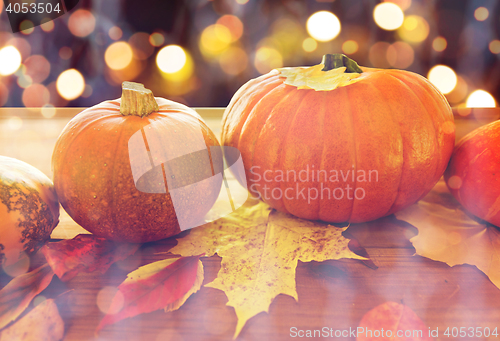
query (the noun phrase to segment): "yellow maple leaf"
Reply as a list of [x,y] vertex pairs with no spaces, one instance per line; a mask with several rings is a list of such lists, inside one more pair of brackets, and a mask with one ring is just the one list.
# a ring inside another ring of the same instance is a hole
[[273,210],[266,204],[254,200],[250,200],[233,214],[216,221],[191,230],[189,235],[178,239],[178,244],[170,250],[172,253],[187,256],[205,253],[206,258],[216,253],[222,258],[221,265],[217,278],[206,286],[223,290],[228,298],[227,305],[234,307],[238,320],[234,336],[236,338],[248,319],[263,311],[267,312],[272,301],[279,294],[289,295],[298,300],[295,282],[295,272],[298,260],[305,262],[344,258],[367,259],[351,252],[348,248],[348,240],[341,235],[348,227],[340,228],[326,224],[299,219],[287,214]]
[[442,180],[424,199],[402,211],[395,213],[396,217],[413,225],[418,229],[418,235],[410,239],[418,255],[448,264],[450,266],[465,264],[473,265],[486,274],[493,284],[500,288],[500,231],[495,226],[478,222],[470,217],[448,191]]
[[345,73],[346,67],[341,67],[326,71],[322,71],[325,65],[321,64],[309,67],[289,67],[277,69],[282,77],[286,77],[285,84],[297,87],[299,89],[312,89],[316,91],[330,91],[340,87],[354,83],[360,80],[364,77],[363,74],[357,73]]

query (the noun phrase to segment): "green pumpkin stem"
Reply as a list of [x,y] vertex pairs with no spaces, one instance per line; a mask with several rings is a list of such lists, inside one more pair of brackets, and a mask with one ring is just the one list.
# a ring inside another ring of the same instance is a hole
[[120,108],[120,113],[125,116],[132,115],[138,116],[142,118],[150,114],[159,110],[159,107],[151,90],[145,88],[143,84],[131,82],[122,82],[122,92]]
[[346,67],[345,73],[361,73],[363,72],[357,63],[353,60],[343,54],[325,54],[322,59],[322,63],[325,67],[321,71],[328,71],[334,69],[342,67]]

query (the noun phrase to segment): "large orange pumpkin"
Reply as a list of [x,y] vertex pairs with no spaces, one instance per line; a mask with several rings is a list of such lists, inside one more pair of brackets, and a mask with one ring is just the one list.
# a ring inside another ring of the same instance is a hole
[[448,187],[456,199],[469,211],[478,217],[500,227],[500,121],[495,121],[479,128],[471,132],[461,139],[456,145],[447,169],[445,172],[445,180]]
[[26,255],[30,255],[36,251],[50,238],[50,234],[59,222],[59,203],[52,183],[48,177],[36,168],[24,162],[8,157],[0,156],[0,265],[9,266],[20,260]]
[[107,101],[85,110],[73,118],[64,129],[57,141],[52,160],[55,187],[62,206],[75,221],[90,232],[116,241],[147,242],[162,239],[178,233],[182,230],[196,225],[212,207],[221,189],[222,177],[213,177],[223,169],[219,143],[214,135],[195,111],[181,104],[161,98],[157,98],[140,84],[124,82],[122,99]]
[[454,122],[450,106],[444,96],[425,78],[415,73],[391,69],[387,70],[361,67],[344,55],[326,55],[322,63],[316,66],[278,69],[248,82],[237,91],[224,113],[222,139],[223,146],[237,147],[242,155],[249,189],[272,207],[302,218],[332,222],[365,222],[388,215],[412,204],[428,193],[444,172],[454,145]]

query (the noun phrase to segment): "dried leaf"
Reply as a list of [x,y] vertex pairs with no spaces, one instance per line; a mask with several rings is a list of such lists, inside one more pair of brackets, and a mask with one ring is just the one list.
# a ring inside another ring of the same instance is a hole
[[216,253],[222,257],[221,268],[216,279],[205,286],[223,290],[228,298],[228,305],[234,307],[238,320],[234,336],[238,335],[248,319],[263,311],[267,312],[272,301],[278,294],[287,294],[298,300],[295,282],[295,270],[299,260],[305,262],[345,258],[366,259],[355,254],[348,249],[348,239],[343,238],[342,233],[348,227],[340,228],[322,223],[299,219],[287,214],[272,210],[263,202],[249,201],[234,213],[209,224],[191,230],[190,234],[178,240],[178,245],[171,249],[172,253],[188,256],[204,253],[209,257]]
[[276,69],[279,71],[281,76],[287,78],[284,82],[285,84],[297,87],[299,89],[313,89],[316,91],[328,91],[357,82],[363,78],[360,73],[345,73],[346,67],[342,67],[326,71],[322,71],[325,65],[321,64],[309,67],[290,67]]
[[48,243],[42,247],[41,251],[57,276],[63,281],[67,281],[71,279],[80,272],[92,272],[98,270],[102,273],[105,273],[113,263],[122,260],[135,253],[141,244],[116,243],[93,235],[85,234],[81,234],[70,240],[64,240],[57,242]]
[[357,332],[357,341],[369,341],[373,340],[382,341],[396,341],[400,340],[411,341],[416,341],[431,340],[428,329],[421,319],[407,306],[393,302],[386,302],[376,307],[365,314],[360,322]]
[[410,239],[418,255],[437,261],[441,261],[451,266],[466,264],[473,265],[486,274],[493,283],[500,288],[500,231],[492,225],[479,223],[468,216],[459,203],[450,198],[451,194],[445,188],[444,182],[440,182],[431,193],[422,200],[406,209],[396,213],[396,217],[413,225],[418,229],[418,235]]
[[0,335],[0,341],[10,341],[14,340],[33,341],[43,340],[48,341],[57,341],[62,340],[64,333],[64,323],[60,315],[56,304],[53,299],[48,299],[38,305],[13,325],[3,330]]
[[11,280],[0,292],[0,329],[4,328],[8,324],[16,319],[29,305],[33,298],[45,289],[51,281],[54,273],[48,264],[45,264],[30,272],[18,276]]
[[107,325],[115,323],[126,318],[154,311],[160,309],[167,311],[172,311],[178,309],[191,295],[199,290],[203,281],[203,266],[198,256],[188,257],[172,258],[148,264],[128,274],[127,279],[121,283],[116,294],[113,299],[109,310],[117,313],[113,314],[109,313],[103,318],[96,330],[97,332]]

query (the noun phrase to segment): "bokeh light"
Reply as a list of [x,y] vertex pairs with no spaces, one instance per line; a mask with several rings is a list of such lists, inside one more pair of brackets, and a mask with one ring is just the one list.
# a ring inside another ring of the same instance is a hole
[[85,81],[82,75],[78,70],[74,69],[68,69],[61,73],[57,79],[56,83],[56,87],[58,92],[60,96],[67,100],[72,100],[78,98],[83,92],[85,88]]
[[249,0],[235,0],[237,4],[243,5],[247,3],[248,3]]
[[282,57],[278,50],[268,47],[261,47],[256,51],[254,61],[254,65],[257,70],[262,74],[266,73],[272,70],[272,69],[279,68],[283,66],[283,62]]
[[20,53],[16,47],[12,46],[4,46],[0,51],[0,75],[5,76],[11,75],[17,71],[21,65],[22,58]]
[[484,21],[488,18],[489,14],[489,12],[487,8],[483,7],[478,7],[474,12],[474,16],[476,20],[480,21]]
[[86,84],[83,92],[81,96],[81,97],[86,98],[90,97],[92,95],[93,91],[93,89],[91,85],[90,84]]
[[9,90],[6,85],[3,84],[0,79],[0,107],[5,105],[6,104],[9,97]]
[[242,48],[238,47],[231,47],[224,51],[220,57],[219,62],[222,70],[226,73],[230,75],[237,75],[243,72],[247,68],[248,62],[248,58],[246,52]]
[[387,59],[387,52],[390,46],[390,44],[386,42],[377,42],[371,46],[368,54],[370,62],[373,67],[380,68],[388,68],[391,66],[390,65]]
[[116,42],[112,44],[106,49],[104,57],[107,66],[113,70],[120,70],[125,68],[131,63],[133,56],[133,52],[131,46],[127,42],[119,41],[121,42]]
[[157,55],[156,62],[161,71],[168,73],[173,73],[177,72],[182,69],[185,65],[187,60],[186,53],[183,48],[177,45],[168,45],[161,49]]
[[496,54],[500,54],[500,40],[494,40],[489,43],[489,49],[491,53]]
[[447,42],[445,38],[440,36],[434,39],[432,45],[433,49],[438,52],[441,52],[445,50],[447,46]]
[[219,55],[228,48],[233,39],[230,30],[226,26],[218,24],[214,24],[209,26],[204,29],[200,37],[200,49],[205,57],[214,57]]
[[21,60],[25,60],[31,55],[31,51],[32,49],[30,43],[24,38],[19,37],[15,37],[7,41],[6,46],[12,46],[16,48],[21,55]]
[[78,9],[69,16],[68,23],[68,28],[72,34],[78,37],[85,37],[89,35],[94,31],[96,23],[95,17],[90,11],[82,9]]
[[42,116],[46,118],[51,118],[55,116],[56,114],[56,109],[53,105],[49,104],[45,104],[47,105],[42,106],[41,111]]
[[[114,86],[119,86],[124,81],[128,81],[136,79],[145,68],[145,64],[138,59],[132,58],[132,62],[123,69],[115,70],[109,68],[105,74],[108,83]],[[89,88],[86,86],[84,91],[81,96],[83,99],[88,94]]]
[[346,54],[353,54],[357,52],[359,48],[359,46],[357,42],[353,40],[346,40],[342,45],[342,51]]
[[117,41],[115,40],[119,40],[122,37],[123,33],[123,32],[120,27],[116,26],[112,26],[108,31],[108,34],[111,39]]
[[454,70],[449,67],[445,65],[436,65],[429,71],[428,76],[429,81],[433,84],[444,94],[448,94],[454,89],[457,84],[457,76]]
[[391,2],[384,2],[376,5],[373,12],[373,16],[376,24],[382,29],[390,31],[398,29],[403,24],[404,18],[404,14],[401,8],[397,5]]
[[42,19],[41,23],[42,22],[44,22],[40,25],[41,29],[45,32],[49,32],[53,31],[53,30],[55,26],[54,21],[49,19],[50,18],[45,18],[47,19]]
[[458,75],[457,76],[457,84],[455,87],[450,93],[446,94],[446,97],[450,103],[456,104],[460,104],[466,97],[468,93],[468,86],[466,81],[462,76]]
[[391,66],[400,69],[405,69],[409,67],[413,63],[414,59],[414,51],[412,47],[408,43],[402,42],[396,42],[392,44],[387,48],[386,56],[387,60]]
[[402,26],[397,31],[399,36],[404,40],[410,43],[419,43],[423,41],[428,37],[430,28],[428,23],[423,17],[416,15],[410,15],[405,18]]
[[23,121],[20,117],[16,116],[12,116],[8,118],[7,122],[6,122],[9,129],[12,130],[19,130],[21,129],[23,125]]
[[303,40],[302,46],[304,50],[304,51],[309,52],[315,51],[317,49],[318,45],[316,40],[310,37],[307,38]]
[[389,2],[394,3],[397,5],[404,11],[410,7],[412,3],[412,0],[382,0],[385,2]]
[[157,47],[163,45],[163,44],[165,40],[164,35],[158,32],[153,32],[149,37],[149,41],[151,45]]
[[466,103],[466,107],[471,108],[477,107],[478,108],[489,108],[496,107],[496,102],[493,96],[488,92],[484,90],[479,89],[471,93],[467,99]]
[[[104,286],[98,293],[96,299],[96,303],[100,311],[105,314],[115,314],[119,312],[122,308],[124,304],[124,300],[123,295],[116,287]],[[114,304],[112,304],[114,300]]]
[[49,103],[50,99],[50,94],[48,89],[44,85],[40,84],[32,84],[23,91],[22,100],[25,107],[41,107]]
[[28,20],[24,20],[20,23],[19,28],[22,34],[27,35],[31,34],[34,30],[34,26],[32,21]]
[[17,83],[19,87],[24,89],[28,87],[33,84],[33,82],[32,78],[24,73],[22,73],[18,76]]
[[283,59],[287,59],[290,61],[294,60],[297,56],[297,51],[303,50],[303,41],[307,38],[307,34],[303,26],[295,20],[287,17],[278,20],[273,23],[270,35],[260,41],[257,45],[257,49],[261,47],[266,47],[275,48],[282,55]]
[[26,75],[30,76],[34,83],[42,83],[50,74],[51,66],[48,60],[44,56],[40,55],[31,55],[24,63],[26,70]]
[[144,32],[137,32],[129,38],[128,42],[133,51],[134,57],[140,60],[145,60],[151,56],[154,52],[154,47],[150,44],[149,39],[150,35]]
[[337,37],[341,30],[341,23],[336,15],[328,11],[320,11],[311,15],[307,21],[306,26],[309,35],[318,41],[325,42],[330,41]]
[[184,82],[190,78],[194,71],[194,63],[188,51],[177,45],[167,45],[158,52],[156,59],[156,64],[161,71],[164,78],[170,81],[177,82]]
[[239,18],[233,15],[224,15],[217,20],[216,24],[225,26],[229,29],[231,36],[231,41],[233,42],[238,40],[242,36],[244,27],[243,24]]
[[73,53],[72,49],[70,47],[64,46],[59,49],[59,54],[60,58],[66,60],[71,58]]

